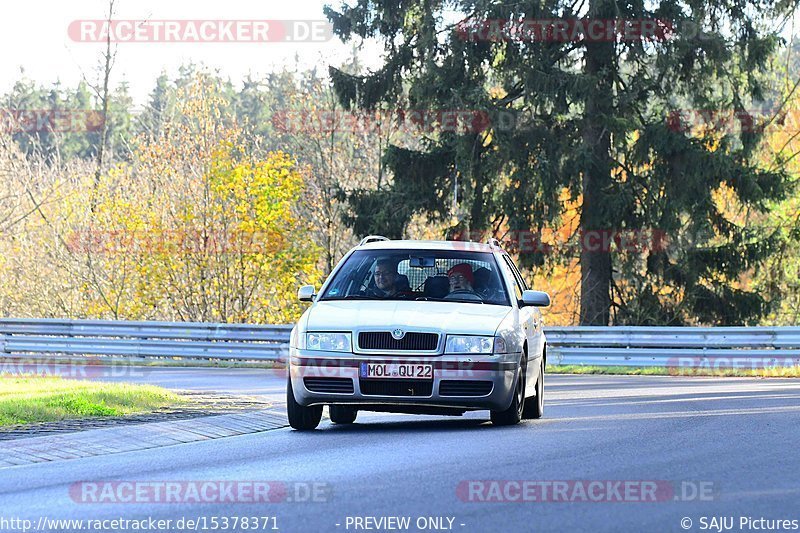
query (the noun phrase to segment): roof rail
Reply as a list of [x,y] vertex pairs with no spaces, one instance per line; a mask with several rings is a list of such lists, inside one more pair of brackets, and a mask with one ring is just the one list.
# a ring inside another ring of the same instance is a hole
[[382,241],[387,241],[391,240],[386,237],[378,235],[369,235],[365,237],[360,241],[359,246],[362,246],[371,242]]
[[487,244],[494,248],[500,249],[502,248],[500,243],[498,239],[494,238],[489,238],[486,244]]

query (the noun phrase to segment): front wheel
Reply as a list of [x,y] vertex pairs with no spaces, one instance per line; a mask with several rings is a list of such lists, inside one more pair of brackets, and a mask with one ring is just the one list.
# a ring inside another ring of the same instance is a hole
[[501,411],[491,411],[491,420],[494,425],[502,426],[518,424],[521,420],[525,401],[525,369],[521,364],[518,372],[518,376],[511,404],[508,409]]
[[329,413],[331,422],[335,424],[351,424],[355,421],[358,412],[356,408],[343,405],[329,405]]
[[536,395],[525,400],[523,412],[523,419],[537,419],[542,418],[544,411],[544,391],[543,387],[545,368],[543,357],[540,364],[540,372],[536,384]]
[[304,407],[298,403],[294,397],[291,378],[289,377],[287,387],[287,410],[289,423],[291,427],[297,430],[313,430],[318,426],[321,420],[323,407],[322,405]]

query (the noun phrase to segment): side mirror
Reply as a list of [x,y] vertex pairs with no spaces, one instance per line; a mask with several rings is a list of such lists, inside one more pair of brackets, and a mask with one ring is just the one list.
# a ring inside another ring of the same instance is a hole
[[315,291],[315,287],[312,285],[306,285],[298,288],[298,299],[301,301],[309,301],[309,302],[313,301],[315,296],[316,296]]
[[522,295],[521,306],[548,307],[551,303],[550,296],[546,292],[531,290],[525,290]]

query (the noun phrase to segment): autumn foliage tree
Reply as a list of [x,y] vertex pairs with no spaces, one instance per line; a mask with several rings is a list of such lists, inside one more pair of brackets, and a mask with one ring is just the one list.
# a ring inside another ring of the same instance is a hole
[[[47,292],[70,294],[70,302],[51,314],[63,316],[200,321],[286,323],[296,318],[301,310],[296,299],[297,283],[318,281],[317,248],[309,239],[308,226],[297,216],[297,204],[304,186],[293,158],[281,152],[269,152],[260,157],[247,149],[252,141],[227,112],[224,100],[212,83],[200,75],[177,94],[175,117],[154,134],[141,135],[134,144],[131,161],[113,166],[96,184],[88,166],[71,179],[51,184],[60,201],[48,203],[22,232],[25,253],[12,256],[17,267],[28,266],[27,276],[51,287]],[[36,247],[37,240],[48,234],[43,246]]]

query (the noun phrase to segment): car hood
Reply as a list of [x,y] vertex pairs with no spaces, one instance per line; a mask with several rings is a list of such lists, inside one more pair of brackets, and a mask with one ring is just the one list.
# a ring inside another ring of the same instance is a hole
[[355,329],[384,327],[388,330],[395,328],[413,329],[420,328],[427,330],[434,329],[449,333],[493,335],[502,321],[512,310],[510,306],[464,303],[424,301],[320,301],[313,306],[308,314],[307,331],[351,331]]

